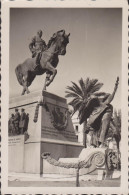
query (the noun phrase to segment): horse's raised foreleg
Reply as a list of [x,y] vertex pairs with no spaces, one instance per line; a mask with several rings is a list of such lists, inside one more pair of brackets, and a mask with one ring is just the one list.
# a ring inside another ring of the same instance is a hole
[[46,84],[50,79],[51,74],[47,73],[46,72],[46,76],[45,83],[43,89],[43,91],[46,90]]
[[26,94],[24,93],[27,92],[27,94],[31,92],[29,91],[27,86],[26,85],[26,81],[23,85],[23,90],[21,95],[22,95]]
[[25,86],[27,94],[31,92],[29,90],[27,84],[27,83],[26,81]]
[[26,90],[24,86],[23,87],[22,94],[20,95],[24,95]]
[[28,95],[29,92],[30,94],[30,92],[27,85],[28,74],[27,72],[27,76],[26,74],[23,78],[23,88],[22,95],[26,94],[25,93],[26,91]]
[[51,77],[50,75],[49,80],[46,81],[46,86],[49,86],[52,81],[53,81],[57,73],[57,70],[48,62],[46,66],[46,68],[50,73],[51,71]]

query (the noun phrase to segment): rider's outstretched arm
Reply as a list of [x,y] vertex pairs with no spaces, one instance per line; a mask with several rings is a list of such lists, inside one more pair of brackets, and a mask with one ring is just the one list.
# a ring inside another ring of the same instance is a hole
[[117,78],[113,92],[107,99],[105,102],[106,104],[110,104],[111,102],[114,98],[116,91],[118,87],[119,81],[119,77],[117,77]]

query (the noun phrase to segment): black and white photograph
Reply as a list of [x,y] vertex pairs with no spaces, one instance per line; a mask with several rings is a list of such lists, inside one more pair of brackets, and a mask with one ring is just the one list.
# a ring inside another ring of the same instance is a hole
[[127,169],[124,164],[128,165],[127,158],[127,148],[128,126],[125,117],[127,117],[125,106],[128,97],[126,92],[127,84],[123,84],[127,77],[127,64],[123,64],[124,52],[123,46],[124,26],[123,20],[124,16],[124,6],[99,7],[85,6],[53,6],[32,6],[34,2],[27,2],[25,7],[22,3],[10,2],[8,9],[8,29],[4,37],[8,34],[8,48],[7,46],[8,58],[4,61],[3,68],[3,77],[8,87],[3,89],[3,99],[7,98],[4,108],[7,110],[3,117],[6,121],[3,137],[6,142],[4,149],[7,161],[5,167],[7,168],[4,180],[7,186],[8,192],[31,192],[32,188],[40,192],[40,189],[48,190],[59,189],[64,193],[79,190],[84,193],[86,188],[91,192],[121,192],[126,193],[128,189],[122,190],[126,183],[123,179]]

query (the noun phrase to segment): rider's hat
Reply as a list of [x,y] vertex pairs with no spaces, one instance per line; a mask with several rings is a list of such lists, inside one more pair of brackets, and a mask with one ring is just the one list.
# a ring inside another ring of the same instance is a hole
[[18,111],[18,108],[15,108],[15,111]]
[[37,31],[38,34],[43,32],[42,31],[41,29]]

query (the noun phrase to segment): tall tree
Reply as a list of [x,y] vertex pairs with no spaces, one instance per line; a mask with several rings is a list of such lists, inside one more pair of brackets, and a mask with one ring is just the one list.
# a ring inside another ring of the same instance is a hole
[[117,156],[118,160],[117,158],[118,162],[117,165],[117,169],[121,168],[120,167],[120,155],[119,157],[120,151],[119,145],[121,138],[121,110],[118,110],[118,113],[115,109],[114,112],[111,122],[110,120],[110,125],[109,130],[107,136],[107,138],[110,137],[114,138],[116,142],[117,146],[117,152],[118,154]]
[[[93,79],[87,78],[84,80],[81,78],[79,81],[79,85],[74,82],[72,82],[72,86],[67,86],[66,96],[67,98],[71,98],[71,101],[68,103],[73,107],[73,111],[72,115],[77,112],[78,112],[79,123],[81,118],[83,116],[84,116],[87,110],[87,105],[88,99],[89,99],[91,95],[95,94],[97,96],[105,95],[106,94],[102,92],[98,92],[103,85],[103,83],[98,82],[98,79]],[[87,121],[84,122],[83,135],[84,138],[83,143],[86,148],[85,128]]]
[[119,151],[119,143],[121,139],[121,112],[122,111],[118,110],[118,113],[115,109],[114,112],[112,119],[110,123],[109,131],[107,137],[107,138],[110,137],[115,138],[115,140],[117,144],[117,148]]

